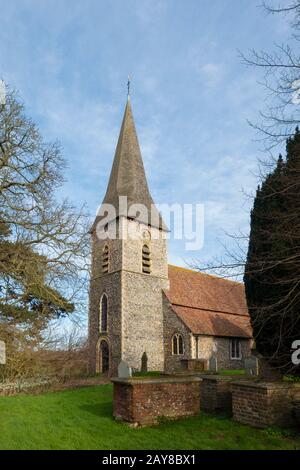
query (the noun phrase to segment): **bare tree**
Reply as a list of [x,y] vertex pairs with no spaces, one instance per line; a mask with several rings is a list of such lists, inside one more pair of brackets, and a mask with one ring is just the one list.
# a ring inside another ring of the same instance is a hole
[[275,166],[273,157],[260,164],[259,174],[261,186],[258,187],[251,216],[251,229],[250,236],[242,233],[230,236],[236,247],[228,249],[224,247],[224,258],[208,263],[201,264],[198,259],[193,263],[194,268],[210,270],[226,277],[244,278],[248,305],[258,350],[282,373],[300,374],[299,366],[291,362],[291,347],[294,340],[299,338],[300,325],[299,320],[300,276],[300,223],[299,219],[300,211],[299,201],[300,189],[300,141],[298,125],[300,121],[299,107],[300,103],[300,57],[291,46],[299,43],[300,15],[300,1],[296,0],[284,7],[273,8],[264,4],[266,11],[271,14],[293,14],[291,44],[277,46],[274,53],[252,51],[249,57],[243,56],[243,60],[247,65],[261,68],[265,71],[264,84],[268,92],[269,101],[267,109],[261,112],[261,122],[252,126],[258,130],[268,151],[283,142],[287,143],[287,158],[283,159],[280,155]]
[[45,327],[50,319],[69,314],[80,309],[85,295],[89,254],[88,220],[83,207],[79,211],[67,200],[57,201],[56,192],[65,180],[66,165],[61,155],[60,146],[56,143],[45,143],[36,125],[25,115],[24,108],[13,90],[8,90],[5,104],[0,107],[0,323],[27,324],[33,321],[39,323],[41,327]]
[[275,44],[273,52],[252,50],[248,55],[241,53],[241,57],[246,65],[256,67],[264,71],[263,85],[267,92],[267,101],[266,108],[260,111],[261,120],[257,123],[250,122],[252,127],[259,131],[262,140],[266,149],[270,150],[294,134],[295,127],[300,124],[300,57],[299,53],[300,29],[300,0],[295,0],[285,6],[281,6],[275,7],[265,1],[262,5],[265,11],[270,14],[279,14],[286,15],[291,18],[291,25],[293,33],[290,38],[289,43],[285,44]]

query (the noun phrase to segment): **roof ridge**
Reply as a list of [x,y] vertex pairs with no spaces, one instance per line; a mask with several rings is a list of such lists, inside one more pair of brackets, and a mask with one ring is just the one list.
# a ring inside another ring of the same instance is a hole
[[205,276],[215,278],[213,279],[218,279],[223,280],[228,282],[233,283],[240,285],[244,285],[244,283],[242,282],[229,279],[221,277],[216,275],[205,273],[201,271],[194,270],[189,268],[178,266],[172,264],[168,264],[168,266],[181,270]]

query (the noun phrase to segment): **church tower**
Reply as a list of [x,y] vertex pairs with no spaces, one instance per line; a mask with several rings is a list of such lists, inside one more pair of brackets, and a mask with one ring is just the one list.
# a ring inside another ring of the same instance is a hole
[[163,370],[164,366],[163,317],[162,290],[168,288],[167,237],[167,229],[153,202],[148,186],[134,122],[129,95],[127,101],[108,186],[102,205],[91,230],[92,244],[92,262],[89,305],[89,348],[90,370],[94,372],[107,372],[116,374],[118,363],[124,359],[133,369],[140,370],[143,352],[147,352],[148,362],[148,370]]

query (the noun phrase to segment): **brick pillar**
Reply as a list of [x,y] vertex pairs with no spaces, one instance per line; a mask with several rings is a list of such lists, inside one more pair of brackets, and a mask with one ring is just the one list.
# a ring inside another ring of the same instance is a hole
[[249,379],[242,381],[232,381],[232,399],[233,417],[236,421],[262,428],[272,426],[290,426],[296,424],[293,415],[293,404],[294,400],[300,399],[300,383],[278,382],[264,382]]

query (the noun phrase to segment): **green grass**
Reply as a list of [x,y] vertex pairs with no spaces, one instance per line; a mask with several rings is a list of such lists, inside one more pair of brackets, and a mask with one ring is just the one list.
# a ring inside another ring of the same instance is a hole
[[207,415],[202,413],[197,417],[171,422],[164,422],[160,426],[136,429],[130,428],[123,424],[114,421],[112,417],[112,385],[103,385],[38,395],[21,395],[10,397],[0,397],[0,449],[157,449],[295,449],[300,449],[300,439],[291,438],[277,430],[258,430],[234,422],[228,419]]
[[220,370],[219,373],[221,375],[245,375],[245,371],[244,369],[240,370],[236,369],[238,370]]
[[287,375],[289,376],[285,376],[284,375],[283,380],[289,382],[293,382],[297,383],[300,382],[300,376],[295,376]]
[[147,372],[137,372],[133,373],[133,376],[136,377],[156,377],[161,376],[161,372],[159,371],[149,371]]

